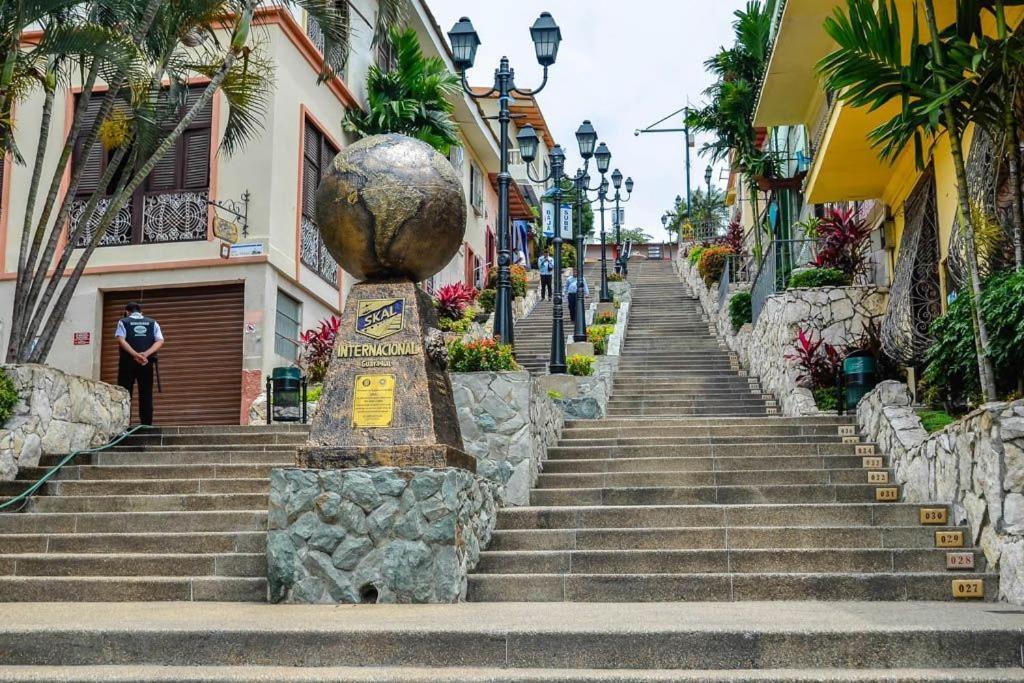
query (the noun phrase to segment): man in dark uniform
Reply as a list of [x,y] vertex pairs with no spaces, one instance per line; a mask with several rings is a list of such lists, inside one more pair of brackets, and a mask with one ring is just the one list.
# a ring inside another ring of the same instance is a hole
[[144,425],[153,425],[153,390],[154,368],[158,358],[156,354],[165,342],[159,325],[154,319],[143,316],[141,304],[131,302],[126,305],[125,316],[118,322],[115,335],[120,348],[118,374],[118,384],[128,390],[129,394],[133,393],[134,385],[138,381],[140,422]]

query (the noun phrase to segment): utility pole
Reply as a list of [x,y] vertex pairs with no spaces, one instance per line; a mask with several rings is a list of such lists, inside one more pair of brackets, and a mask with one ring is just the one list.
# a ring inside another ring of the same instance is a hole
[[[651,133],[674,133],[683,132],[685,136],[685,168],[687,211],[688,215],[692,210],[691,169],[691,136],[689,122],[690,107],[688,105],[683,108],[672,113],[660,120],[642,129],[635,129],[634,136]],[[659,125],[679,114],[683,114],[683,128],[655,128]]]

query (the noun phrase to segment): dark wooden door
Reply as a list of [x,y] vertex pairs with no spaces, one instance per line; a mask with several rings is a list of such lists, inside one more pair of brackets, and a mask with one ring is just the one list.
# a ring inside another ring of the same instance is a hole
[[[244,296],[244,284],[210,286],[120,291],[104,293],[101,370],[101,380],[112,383],[117,382],[118,348],[114,335],[117,322],[122,316],[125,304],[132,300],[142,304],[146,315],[158,321],[166,342],[159,354],[159,370],[163,391],[154,394],[154,422],[158,425],[238,425],[240,418]],[[132,420],[137,421],[137,399],[133,404]]]

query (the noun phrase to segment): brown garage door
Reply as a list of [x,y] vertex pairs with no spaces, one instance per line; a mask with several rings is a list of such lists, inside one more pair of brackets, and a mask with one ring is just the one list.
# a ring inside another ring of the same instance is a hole
[[[154,421],[156,425],[238,424],[240,413],[243,327],[243,284],[108,292],[104,296],[101,375],[104,381],[117,383],[118,347],[113,335],[126,303],[134,300],[143,304],[145,314],[158,320],[166,342],[160,353],[159,369],[163,391],[154,395]],[[137,401],[133,401],[133,422],[137,420]]]

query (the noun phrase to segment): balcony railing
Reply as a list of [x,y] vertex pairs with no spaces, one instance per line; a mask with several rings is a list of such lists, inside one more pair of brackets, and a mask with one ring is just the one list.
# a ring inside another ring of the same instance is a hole
[[[117,216],[100,239],[99,246],[118,246],[132,244],[132,202],[130,201],[121,208]],[[85,230],[75,245],[76,248],[85,248],[90,244],[95,234],[96,229],[105,216],[110,202],[109,197],[99,200],[95,211]],[[69,227],[71,234],[77,230],[86,208],[89,202],[88,198],[74,200],[71,205],[69,220]]]
[[327,250],[316,224],[303,215],[301,223],[300,261],[325,281],[333,286],[337,286],[339,266]]
[[347,59],[347,51],[340,46],[335,46],[330,50],[330,54],[325,53],[325,37],[321,28],[315,18],[311,16],[307,16],[307,26],[306,33],[315,46],[325,57],[325,60],[337,76],[344,78]]
[[144,196],[142,224],[142,242],[147,243],[162,243],[206,240],[208,233],[208,191],[196,192],[165,193],[151,194]]

